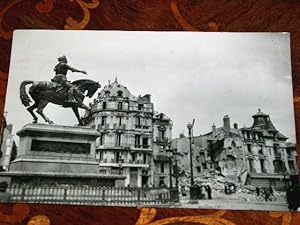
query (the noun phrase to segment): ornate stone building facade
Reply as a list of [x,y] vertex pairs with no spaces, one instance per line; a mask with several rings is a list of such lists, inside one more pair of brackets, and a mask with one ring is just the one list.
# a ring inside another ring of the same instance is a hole
[[[290,176],[298,173],[296,161],[296,149],[295,144],[288,143],[286,137],[276,129],[271,120],[269,115],[265,114],[259,110],[253,117],[253,125],[249,127],[239,128],[236,122],[231,128],[230,118],[226,115],[223,119],[223,126],[218,128],[214,125],[209,133],[202,135],[193,137],[193,161],[194,167],[193,169],[195,176],[206,173],[212,170],[220,171],[223,175],[244,184],[250,184],[256,186],[268,186],[272,185],[278,188],[282,188],[284,184],[284,179]],[[189,145],[188,138],[182,136],[171,143],[176,150],[181,153],[181,168],[188,172],[190,170],[189,163]]]
[[[154,109],[150,94],[137,97],[131,94],[127,87],[119,83],[116,78],[114,82],[107,85],[99,92],[98,96],[91,105],[92,113],[92,118],[89,125],[98,130],[101,134],[97,141],[96,157],[99,162],[99,172],[105,174],[126,175],[125,186],[137,187],[148,186],[152,186],[156,183],[153,172],[156,165],[153,160],[153,147],[159,139],[157,127],[152,121],[159,121],[154,119]],[[172,132],[169,128],[164,128],[166,137]],[[164,137],[159,143],[164,142]],[[170,142],[170,138],[167,140]]]
[[287,142],[288,137],[282,134],[273,124],[270,118],[270,116],[264,113],[260,110],[253,116],[253,125],[250,127],[245,127],[241,129],[244,141],[244,145],[245,159],[249,175],[247,183],[258,186],[262,186],[273,185],[281,188],[284,184],[284,178],[297,173],[296,150],[295,145]]
[[154,154],[153,161],[153,183],[155,187],[164,186],[168,187],[173,186],[170,180],[170,176],[173,172],[172,167],[173,149],[171,148],[172,132],[172,128],[173,124],[170,118],[166,116],[166,115],[162,113],[154,114],[153,121],[153,156]]

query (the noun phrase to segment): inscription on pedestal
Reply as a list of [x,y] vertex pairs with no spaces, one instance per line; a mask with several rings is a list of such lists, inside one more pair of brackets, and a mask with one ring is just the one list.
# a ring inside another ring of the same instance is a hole
[[80,143],[66,142],[46,141],[36,140],[32,140],[31,151],[44,152],[64,153],[79,154],[90,154],[90,150],[91,146],[89,143]]

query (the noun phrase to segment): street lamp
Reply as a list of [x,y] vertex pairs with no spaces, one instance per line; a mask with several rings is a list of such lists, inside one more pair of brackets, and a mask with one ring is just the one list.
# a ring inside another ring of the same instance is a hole
[[188,123],[187,126],[189,134],[189,138],[190,156],[190,169],[191,173],[190,188],[190,198],[191,200],[195,200],[199,198],[199,191],[200,191],[198,187],[196,186],[194,186],[193,166],[193,159],[192,142],[192,132],[195,120],[194,118],[192,123]]
[[189,148],[190,152],[190,171],[191,175],[190,182],[192,187],[194,184],[193,169],[193,161],[192,146],[192,132],[194,120],[193,119],[193,123],[188,123],[187,125],[189,136],[189,146],[190,150]]

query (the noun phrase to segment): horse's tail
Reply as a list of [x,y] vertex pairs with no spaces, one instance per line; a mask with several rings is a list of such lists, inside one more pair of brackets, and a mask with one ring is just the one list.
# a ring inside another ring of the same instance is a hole
[[27,93],[26,92],[26,85],[34,83],[32,82],[34,81],[26,80],[22,82],[20,86],[20,97],[22,104],[26,107],[30,105],[31,100]]

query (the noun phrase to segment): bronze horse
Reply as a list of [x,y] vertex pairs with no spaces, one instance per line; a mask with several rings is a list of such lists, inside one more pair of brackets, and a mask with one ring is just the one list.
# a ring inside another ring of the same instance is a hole
[[[74,98],[77,103],[75,104],[70,104],[66,103],[67,97],[67,89],[63,89],[58,92],[55,90],[59,87],[55,83],[48,81],[33,81],[27,80],[22,82],[20,86],[20,98],[22,103],[27,109],[33,117],[33,123],[37,123],[38,119],[33,110],[37,108],[36,112],[41,115],[44,120],[50,124],[54,123],[43,113],[43,110],[47,105],[50,102],[54,104],[63,106],[64,107],[71,107],[73,111],[77,118],[79,125],[86,125],[79,115],[78,108],[89,110],[91,109],[83,103],[85,96],[91,98],[95,93],[101,86],[99,83],[88,79],[82,79],[72,82],[72,84],[75,88],[74,94]],[[32,84],[29,90],[30,95],[35,102],[30,107],[31,100],[26,92],[26,85]],[[87,91],[86,96],[84,93]]]

